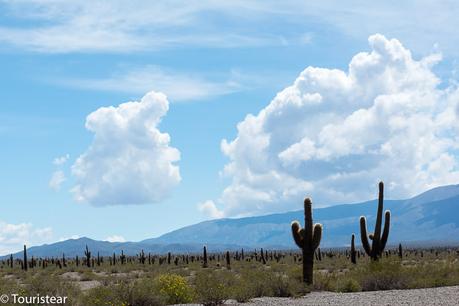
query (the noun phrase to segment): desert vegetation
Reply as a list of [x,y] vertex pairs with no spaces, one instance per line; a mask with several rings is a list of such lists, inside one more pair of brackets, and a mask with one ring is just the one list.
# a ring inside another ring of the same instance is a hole
[[[201,303],[205,305],[218,305],[230,299],[245,303],[253,298],[262,296],[289,297],[303,296],[314,290],[321,291],[348,292],[436,287],[440,286],[459,285],[459,249],[454,247],[434,248],[410,248],[401,244],[386,246],[389,234],[390,212],[386,212],[382,232],[383,183],[379,184],[379,197],[375,230],[373,234],[367,234],[365,216],[360,219],[362,248],[356,246],[354,233],[349,248],[333,249],[320,249],[322,228],[320,224],[313,224],[311,199],[304,200],[305,216],[304,228],[296,221],[292,223],[293,239],[301,250],[266,250],[262,249],[215,252],[204,246],[201,254],[147,254],[142,250],[134,256],[128,256],[123,253],[101,256],[97,250],[92,250],[87,246],[81,250],[82,257],[66,257],[64,253],[60,257],[38,258],[28,256],[26,245],[20,258],[8,257],[0,261],[0,293],[15,293],[26,296],[51,295],[68,297],[66,305],[136,305],[162,305],[186,303]],[[371,247],[368,239],[372,240]]]
[[233,299],[242,302],[261,296],[294,297],[305,295],[312,290],[323,290],[341,292],[420,288],[453,285],[459,285],[459,248],[404,248],[400,255],[398,245],[387,249],[376,262],[362,249],[355,249],[355,264],[353,263],[351,249],[317,249],[314,254],[314,283],[309,285],[303,283],[303,266],[302,251],[247,250],[235,252],[207,253],[207,267],[204,266],[204,254],[174,254],[156,255],[139,253],[135,256],[120,255],[90,258],[90,267],[78,258],[59,258],[29,258],[28,263],[28,270],[23,269],[22,259],[14,259],[12,263],[7,259],[0,262],[0,291],[30,295],[55,295],[68,296],[69,305],[164,305],[178,303],[200,302],[206,305],[216,305],[228,299]]

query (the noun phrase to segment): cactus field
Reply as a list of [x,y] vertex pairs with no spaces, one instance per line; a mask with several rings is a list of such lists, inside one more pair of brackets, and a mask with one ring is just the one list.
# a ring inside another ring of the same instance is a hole
[[[100,256],[98,251],[85,247],[81,252],[82,256],[68,257],[63,254],[57,257],[47,258],[28,257],[25,244],[22,258],[7,257],[0,262],[0,292],[20,292],[29,296],[48,295],[66,296],[70,305],[162,305],[182,303],[201,303],[205,305],[217,305],[229,300],[246,302],[253,298],[266,296],[283,297],[297,297],[306,295],[312,291],[348,292],[424,288],[454,285],[459,285],[459,248],[452,247],[436,248],[412,248],[399,246],[386,246],[389,236],[390,212],[386,210],[384,226],[381,232],[384,186],[382,181],[379,185],[379,197],[375,230],[373,234],[367,234],[365,216],[360,218],[362,247],[356,246],[354,233],[351,237],[350,248],[320,249],[322,225],[312,221],[312,201],[307,197],[304,202],[304,229],[297,220],[292,223],[292,236],[300,250],[241,249],[237,251],[213,252],[204,246],[200,254],[148,254],[141,250],[136,256],[126,256],[123,251],[111,256]],[[372,246],[368,241],[369,237],[372,241]]]

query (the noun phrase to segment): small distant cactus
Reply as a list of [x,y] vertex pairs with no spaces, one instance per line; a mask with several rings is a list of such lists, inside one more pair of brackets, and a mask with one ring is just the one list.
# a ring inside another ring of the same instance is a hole
[[121,261],[121,265],[124,265],[126,262],[126,255],[125,257],[124,252],[125,251],[121,250],[120,261]]
[[356,264],[356,258],[355,241],[355,236],[356,235],[352,234],[351,243],[351,253],[350,251],[351,262],[354,264]]
[[303,267],[303,281],[307,284],[313,284],[313,274],[314,252],[318,247],[320,243],[322,234],[322,225],[317,223],[313,225],[312,214],[312,204],[310,199],[306,198],[304,201],[304,213],[305,221],[304,228],[301,227],[298,221],[293,221],[291,227],[294,240],[298,247],[302,249],[302,253],[303,257],[302,261]]
[[204,246],[203,249],[203,268],[207,268],[208,266],[207,250],[206,246]]
[[[389,233],[390,223],[390,217],[391,215],[389,210],[386,210],[385,214],[385,218],[384,227],[382,234],[381,234],[383,203],[384,186],[383,182],[379,182],[379,186],[378,207],[374,234],[367,235],[366,219],[363,215],[360,219],[360,228],[362,245],[366,253],[374,260],[378,260],[381,256],[383,252],[387,242]],[[372,245],[369,244],[368,238],[372,239]]]
[[23,258],[23,268],[26,272],[28,268],[27,252],[26,245],[24,245]]
[[230,256],[230,252],[228,251],[226,251],[226,266],[228,270],[231,270],[231,265]]
[[267,257],[264,253],[263,248],[261,248],[261,261],[265,266],[266,262],[266,257]]
[[84,253],[86,257],[86,263],[87,267],[91,267],[91,251],[90,253],[89,249],[87,245],[86,246]]

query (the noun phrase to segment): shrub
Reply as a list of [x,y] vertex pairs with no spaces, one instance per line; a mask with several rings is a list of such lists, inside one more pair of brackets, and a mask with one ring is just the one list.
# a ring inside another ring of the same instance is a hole
[[235,285],[231,288],[231,297],[235,299],[237,302],[242,303],[248,302],[250,299],[256,297],[254,293],[253,287],[252,287],[250,283],[243,279],[239,279]]
[[[192,302],[194,294],[193,290],[189,285],[184,277],[176,274],[163,274],[158,277],[155,281],[155,285],[156,289],[160,296],[164,297],[167,304],[183,304]],[[134,305],[138,305],[137,303]]]
[[234,279],[230,279],[228,274],[224,273],[221,271],[202,271],[196,275],[195,282],[195,287],[199,302],[205,305],[218,305],[222,304],[225,300],[229,298],[230,293],[229,291],[232,285],[231,283],[234,283]]
[[362,289],[358,281],[352,278],[348,278],[348,279],[338,281],[336,288],[336,291],[339,292],[358,292],[362,290]]
[[408,288],[408,273],[403,273],[402,268],[399,262],[382,261],[384,262],[370,262],[361,274],[361,279],[360,283],[363,291],[385,290],[398,289],[404,289]]
[[90,289],[83,297],[83,305],[92,306],[121,306],[128,305],[128,300],[126,296],[125,296],[128,291],[124,286],[118,285],[111,285],[106,287],[102,286]]

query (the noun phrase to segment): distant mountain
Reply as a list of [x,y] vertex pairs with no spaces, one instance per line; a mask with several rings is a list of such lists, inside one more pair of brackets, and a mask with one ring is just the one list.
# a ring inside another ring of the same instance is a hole
[[[32,247],[28,250],[30,256],[61,256],[63,252],[68,256],[82,255],[86,244],[92,250],[93,254],[110,255],[114,252],[118,254],[123,250],[125,254],[133,255],[142,251],[159,254],[168,253],[201,252],[205,243],[210,251],[236,250],[242,247],[247,248],[263,247],[281,249],[294,248],[290,230],[290,225],[293,220],[299,220],[303,224],[303,210],[262,216],[228,219],[220,219],[203,222],[176,230],[158,237],[137,242],[112,243],[104,241],[97,241],[87,238],[73,239],[47,245]],[[419,243],[423,242],[445,244],[459,242],[459,185],[451,185],[432,189],[410,199],[402,200],[385,200],[385,209],[390,209],[392,213],[391,228],[389,239],[389,244],[408,243]],[[377,200],[354,204],[346,204],[314,209],[314,222],[319,222],[323,224],[324,228],[321,247],[340,247],[349,245],[352,232],[359,234],[359,216],[364,215],[368,220],[369,231],[373,231],[377,206]]]
[[[440,241],[446,243],[459,241],[459,185],[450,185],[432,189],[410,199],[402,200],[385,200],[384,208],[392,211],[391,229],[388,243],[398,244],[399,241]],[[156,238],[145,240],[141,243],[208,243],[241,244],[256,247],[282,246],[286,248],[294,247],[289,226],[293,220],[299,220],[302,224],[304,219],[303,210],[262,216],[233,219],[220,219],[203,222],[176,230]],[[363,215],[369,219],[368,225],[369,231],[373,230],[377,205],[377,200],[354,204],[346,204],[314,209],[313,215],[314,221],[322,223],[324,228],[321,246],[326,247],[336,247],[349,245],[352,233],[359,233],[359,217]]]
[[[47,244],[40,246],[31,247],[27,249],[28,256],[41,257],[61,257],[64,253],[66,257],[82,256],[87,245],[93,256],[97,256],[97,252],[101,256],[109,256],[113,254],[120,255],[122,250],[126,255],[134,255],[139,254],[142,249],[145,253],[160,254],[167,254],[168,252],[177,253],[202,253],[203,243],[179,243],[161,244],[138,242],[115,242],[99,241],[84,237],[83,238],[71,239],[51,244]],[[207,247],[215,251],[234,250],[238,250],[242,247],[249,248],[246,246],[225,244],[211,244]],[[22,251],[12,254],[16,258],[22,258]],[[10,255],[3,256],[4,259]]]

